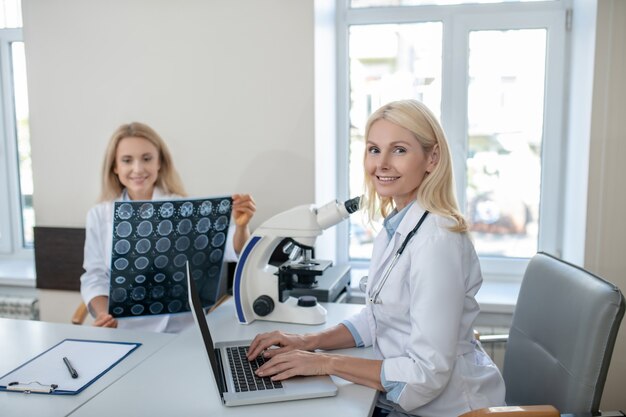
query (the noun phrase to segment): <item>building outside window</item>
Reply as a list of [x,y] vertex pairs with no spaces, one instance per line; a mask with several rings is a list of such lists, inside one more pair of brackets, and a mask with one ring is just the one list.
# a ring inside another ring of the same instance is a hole
[[[561,247],[559,236],[559,210],[562,199],[562,159],[563,90],[566,77],[564,65],[568,15],[568,2],[486,2],[444,1],[343,0],[338,11],[338,49],[339,137],[345,148],[338,171],[349,173],[349,179],[338,187],[351,196],[363,194],[364,127],[369,114],[388,101],[411,98],[422,101],[440,118],[451,146],[459,204],[469,222],[474,242],[486,277],[521,277],[529,258],[541,249],[558,254]],[[365,264],[371,255],[372,241],[381,224],[367,225],[357,216],[351,216],[349,241],[343,244],[353,265]]]

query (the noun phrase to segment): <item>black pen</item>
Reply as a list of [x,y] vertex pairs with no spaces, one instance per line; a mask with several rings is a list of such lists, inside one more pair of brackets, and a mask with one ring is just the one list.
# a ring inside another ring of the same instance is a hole
[[67,357],[63,357],[63,360],[72,378],[76,378],[78,377],[78,373],[77,372],[72,366]]

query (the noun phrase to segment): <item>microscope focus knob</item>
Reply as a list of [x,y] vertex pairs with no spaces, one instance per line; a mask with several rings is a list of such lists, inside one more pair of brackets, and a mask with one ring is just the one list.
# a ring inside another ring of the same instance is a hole
[[317,299],[315,296],[307,295],[303,295],[298,298],[298,300],[297,305],[303,307],[315,307],[317,304]]
[[274,308],[274,303],[271,297],[267,295],[261,295],[254,301],[253,306],[253,310],[257,315],[262,316],[266,316],[272,312]]

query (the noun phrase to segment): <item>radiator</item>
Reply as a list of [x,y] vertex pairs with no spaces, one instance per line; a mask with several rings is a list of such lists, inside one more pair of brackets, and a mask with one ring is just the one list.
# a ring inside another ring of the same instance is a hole
[[[506,342],[492,342],[482,341],[481,344],[486,353],[490,356],[498,368],[502,370],[504,360],[504,356],[506,348]],[[509,329],[507,328],[497,327],[482,326],[474,328],[481,336],[496,335],[508,335]]]
[[39,302],[37,298],[32,296],[4,295],[0,294],[0,317],[5,318],[39,320],[40,318]]

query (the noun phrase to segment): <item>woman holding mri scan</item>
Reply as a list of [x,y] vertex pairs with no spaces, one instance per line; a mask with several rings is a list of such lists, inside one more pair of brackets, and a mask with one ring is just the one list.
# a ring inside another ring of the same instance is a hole
[[[480,310],[475,296],[482,283],[479,261],[468,233],[468,225],[459,211],[456,200],[450,153],[443,130],[431,111],[418,101],[406,100],[387,104],[372,114],[366,126],[364,164],[366,193],[361,204],[371,219],[380,214],[384,219],[384,227],[375,240],[366,286],[366,305],[360,313],[325,331],[298,335],[278,331],[256,335],[248,354],[249,360],[261,354],[270,359],[256,371],[259,376],[280,380],[299,375],[336,375],[350,381],[380,390],[378,405],[374,415],[456,416],[473,409],[503,405],[505,389],[501,374],[473,337],[473,323]],[[373,346],[376,359],[367,359],[314,351],[355,347]]]
[[[110,269],[113,234],[113,209],[115,201],[154,200],[168,200],[184,197],[186,193],[173,163],[171,155],[164,141],[153,129],[142,123],[134,122],[120,126],[113,134],[107,148],[103,165],[102,191],[99,204],[90,209],[87,216],[83,267],[85,272],[81,277],[81,295],[94,319],[94,325],[104,327],[122,327],[150,331],[176,333],[193,324],[192,313],[169,314],[126,318],[118,320],[108,314]],[[256,209],[254,201],[250,195],[234,194],[232,198],[232,217],[234,224],[229,227],[224,252],[224,261],[236,262],[237,256],[250,235],[248,224]]]

